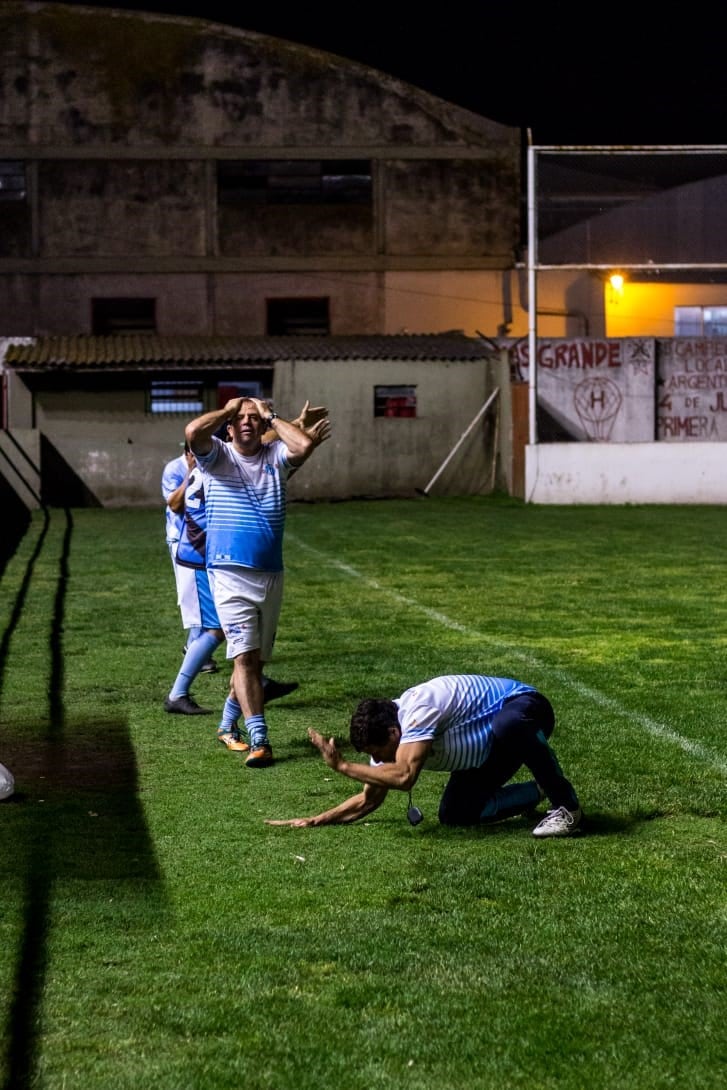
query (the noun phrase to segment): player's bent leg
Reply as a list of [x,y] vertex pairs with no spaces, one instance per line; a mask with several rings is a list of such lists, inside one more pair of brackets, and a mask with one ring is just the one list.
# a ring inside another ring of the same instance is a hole
[[479,768],[456,771],[452,773],[441,798],[439,810],[439,822],[446,825],[467,826],[477,824],[482,820],[483,812],[487,811],[488,815],[492,812],[497,791],[512,777],[522,763],[510,753],[506,746],[498,746],[495,740],[485,762]]

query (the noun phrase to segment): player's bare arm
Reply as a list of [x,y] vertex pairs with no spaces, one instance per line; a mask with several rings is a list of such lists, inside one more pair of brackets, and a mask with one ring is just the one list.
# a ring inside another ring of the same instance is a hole
[[235,419],[239,412],[243,401],[250,400],[249,398],[237,397],[229,400],[223,408],[203,414],[188,423],[185,429],[185,438],[194,453],[202,455],[209,453],[213,446],[212,437],[219,428]]
[[169,494],[166,501],[168,506],[175,514],[180,515],[184,513],[185,507],[185,496],[189,481],[190,475],[196,464],[194,456],[192,452],[185,451],[185,458],[187,465],[187,472],[184,478],[177,488]]
[[306,432],[294,424],[271,412],[264,402],[257,398],[248,398],[260,416],[285,444],[289,452],[288,459],[291,465],[298,466],[305,462],[315,448],[316,444]]
[[431,742],[413,742],[398,746],[393,760],[387,760],[380,764],[372,765],[361,762],[350,762],[344,759],[333,738],[326,739],[317,730],[309,729],[308,734],[311,741],[319,751],[330,768],[350,778],[371,786],[404,791],[410,791],[417,779],[431,748]]
[[178,487],[169,496],[167,500],[167,505],[175,514],[180,515],[184,513],[185,507],[185,494],[189,481],[189,471]]
[[339,805],[317,815],[288,819],[266,820],[265,824],[276,826],[287,826],[300,828],[336,824],[347,824],[360,820],[373,812],[382,804],[388,792],[386,788],[366,785],[362,791],[346,800]]
[[322,825],[351,823],[367,816],[380,806],[391,789],[406,791],[410,790],[417,778],[431,747],[430,742],[414,742],[398,746],[394,760],[373,766],[362,762],[349,762],[345,760],[333,738],[326,738],[318,731],[309,728],[308,734],[312,743],[319,751],[330,768],[364,784],[363,790],[332,809],[310,817],[279,820],[268,820],[265,824],[298,827],[310,827]]

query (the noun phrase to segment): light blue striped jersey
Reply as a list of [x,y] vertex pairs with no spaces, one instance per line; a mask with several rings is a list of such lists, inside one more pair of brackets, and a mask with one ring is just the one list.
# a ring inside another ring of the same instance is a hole
[[533,687],[512,679],[475,675],[449,675],[437,677],[409,688],[396,700],[401,736],[400,743],[432,740],[432,749],[424,765],[425,769],[450,771],[480,767],[487,757],[491,746],[493,718],[508,698],[521,693],[535,691]]
[[177,515],[168,505],[169,496],[175,491],[186,477],[188,470],[187,462],[185,456],[181,455],[166,464],[163,470],[161,481],[161,490],[166,505],[166,540],[168,544],[178,541],[181,533],[183,522],[183,515]]
[[213,436],[213,448],[207,455],[196,455],[197,461],[204,472],[207,522],[207,567],[237,565],[268,572],[283,571],[283,535],[286,510],[287,482],[291,469],[286,445],[280,439],[264,445],[255,456],[242,456],[230,444]]
[[199,467],[195,466],[190,475],[185,494],[185,503],[182,528],[176,553],[175,562],[183,566],[203,570],[206,566],[206,508],[204,488],[205,475]]

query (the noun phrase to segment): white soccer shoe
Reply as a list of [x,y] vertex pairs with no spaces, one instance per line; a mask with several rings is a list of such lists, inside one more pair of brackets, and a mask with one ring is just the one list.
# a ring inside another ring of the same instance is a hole
[[572,835],[578,831],[582,818],[582,810],[578,808],[570,812],[565,806],[549,811],[533,831],[533,836],[540,838],[553,837],[563,837]]

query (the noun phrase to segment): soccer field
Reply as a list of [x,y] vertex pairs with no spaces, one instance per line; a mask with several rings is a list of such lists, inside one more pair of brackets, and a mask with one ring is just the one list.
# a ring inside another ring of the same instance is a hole
[[[1,1090],[402,1090],[722,1090],[727,1066],[727,744],[727,623],[724,510],[716,507],[536,507],[498,496],[291,505],[286,540],[286,592],[271,676],[300,682],[300,690],[267,708],[276,764],[254,771],[215,740],[216,717],[167,716],[161,707],[179,665],[182,636],[161,510],[38,512],[0,581],[0,759],[16,776],[16,795],[0,804]],[[354,785],[329,770],[305,737],[310,725],[346,743],[350,711],[363,696],[395,696],[424,678],[459,671],[516,677],[542,689],[557,711],[553,746],[579,793],[586,817],[582,836],[537,841],[524,818],[474,830],[441,827],[436,813],[446,774],[424,772],[413,793],[425,821],[413,828],[406,822],[407,795],[394,792],[364,823],[315,829],[273,828],[264,819],[312,814],[348,797]],[[225,668],[195,681],[194,697],[219,712],[229,679]]]

